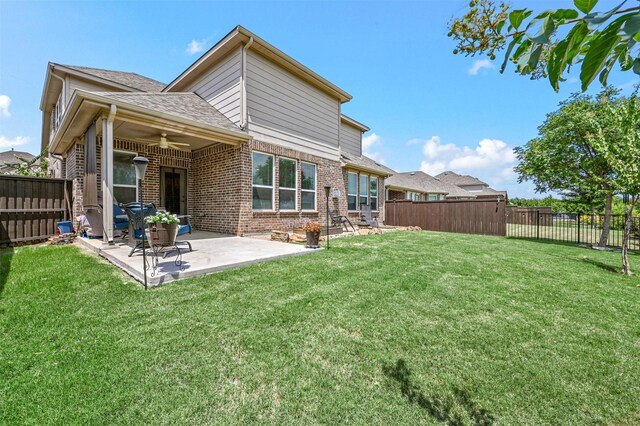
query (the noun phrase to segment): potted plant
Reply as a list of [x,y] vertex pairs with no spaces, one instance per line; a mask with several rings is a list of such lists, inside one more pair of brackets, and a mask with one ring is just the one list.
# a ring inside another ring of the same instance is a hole
[[320,233],[322,229],[322,225],[317,222],[307,221],[303,227],[303,231],[305,231],[307,243],[306,243],[305,247],[310,248],[319,248],[319,243]]
[[177,216],[166,212],[157,212],[156,214],[145,218],[145,222],[149,225],[149,240],[152,245],[173,245],[175,242],[180,222]]

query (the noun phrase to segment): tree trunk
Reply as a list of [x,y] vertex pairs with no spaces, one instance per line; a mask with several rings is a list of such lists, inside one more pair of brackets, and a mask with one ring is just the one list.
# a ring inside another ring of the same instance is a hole
[[622,246],[622,259],[623,273],[626,275],[632,275],[630,268],[628,257],[628,250],[630,235],[631,225],[633,214],[634,208],[638,199],[638,195],[633,195],[631,201],[631,206],[629,210],[626,215],[625,222],[623,239]]
[[601,234],[598,245],[600,247],[606,247],[609,237],[611,219],[612,207],[612,201],[613,197],[612,193],[607,193],[606,197],[605,206],[605,212],[602,226],[603,226]]

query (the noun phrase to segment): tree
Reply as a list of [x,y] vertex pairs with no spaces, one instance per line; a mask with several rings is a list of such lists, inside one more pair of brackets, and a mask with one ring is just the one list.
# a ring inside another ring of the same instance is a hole
[[613,171],[607,159],[588,142],[593,134],[611,134],[613,123],[607,114],[603,113],[618,93],[612,89],[605,89],[598,97],[576,94],[572,95],[568,100],[561,102],[558,110],[547,115],[545,122],[538,129],[540,135],[522,147],[514,148],[519,163],[515,169],[519,176],[518,182],[529,181],[534,183],[537,192],[556,191],[575,199],[586,200],[593,205],[595,200],[605,200],[605,213],[602,231],[598,245],[606,246],[609,234],[613,197],[616,189],[612,186]]
[[631,275],[630,266],[628,260],[628,248],[634,209],[640,196],[640,101],[638,97],[639,85],[629,98],[619,98],[607,104],[601,113],[606,116],[605,120],[613,124],[597,133],[589,134],[588,141],[608,162],[612,171],[611,184],[617,192],[629,195],[630,204],[627,210],[624,231],[622,253],[622,265],[624,274]]
[[547,78],[557,93],[567,71],[573,66],[580,66],[580,77],[583,93],[598,75],[602,85],[606,86],[609,73],[617,62],[622,71],[631,71],[640,75],[640,6],[625,7],[626,0],[609,11],[594,12],[598,0],[573,0],[574,8],[547,10],[536,14],[530,9],[511,10],[508,4],[491,0],[470,0],[467,14],[449,21],[449,36],[458,42],[453,53],[469,56],[483,54],[495,61],[497,52],[506,49],[500,72],[504,72],[510,60],[516,65],[516,72],[522,75],[529,75],[532,79]]

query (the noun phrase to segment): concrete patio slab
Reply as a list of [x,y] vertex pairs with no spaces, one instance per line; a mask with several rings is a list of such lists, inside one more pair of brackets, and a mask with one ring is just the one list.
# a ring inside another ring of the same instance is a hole
[[[159,257],[157,268],[147,270],[147,280],[149,287],[180,279],[216,272],[260,262],[289,256],[310,253],[316,250],[306,248],[302,245],[270,241],[254,238],[233,236],[200,231],[195,231],[188,239],[194,251],[189,252],[185,246],[181,246],[182,262],[180,266],[176,265],[177,252],[172,252],[165,258]],[[131,247],[123,242],[110,247],[103,244],[101,240],[96,239],[78,238],[79,244],[95,252],[123,270],[138,281],[144,282],[142,251],[135,252],[133,256],[128,257]],[[151,251],[147,250],[147,258],[151,265]]]

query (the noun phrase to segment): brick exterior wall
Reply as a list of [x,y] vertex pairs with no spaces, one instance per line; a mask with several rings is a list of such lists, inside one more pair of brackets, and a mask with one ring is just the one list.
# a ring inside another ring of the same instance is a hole
[[[194,229],[239,235],[267,232],[274,230],[291,230],[302,226],[308,220],[326,222],[325,184],[338,189],[341,194],[338,198],[330,198],[330,209],[338,210],[342,214],[347,213],[347,172],[339,162],[257,140],[238,146],[219,144],[192,152],[164,149],[126,140],[114,139],[114,149],[133,152],[147,157],[149,161],[143,186],[143,195],[145,202],[153,202],[160,206],[160,168],[164,166],[187,169],[187,207]],[[298,160],[297,200],[300,208],[301,192],[301,161],[317,165],[316,200],[317,211],[274,212],[252,211],[252,154],[253,150],[275,155],[274,196],[276,209],[279,203],[277,186],[279,174],[278,156]],[[67,177],[74,180],[74,214],[82,214],[82,180],[84,165],[83,146],[75,143],[67,154]],[[379,221],[384,220],[384,180],[380,177],[378,189]],[[101,199],[101,178],[100,167],[101,141],[98,137],[97,146],[98,176],[98,194]],[[351,218],[356,218],[358,214],[350,213]]]
[[84,164],[84,148],[82,144],[74,144],[66,154],[65,163],[65,178],[72,181],[72,204],[73,216],[76,217],[83,214],[83,198]]
[[393,200],[405,200],[406,198],[406,192],[402,191],[392,190],[388,190],[388,197],[387,195],[388,200],[392,201]]

